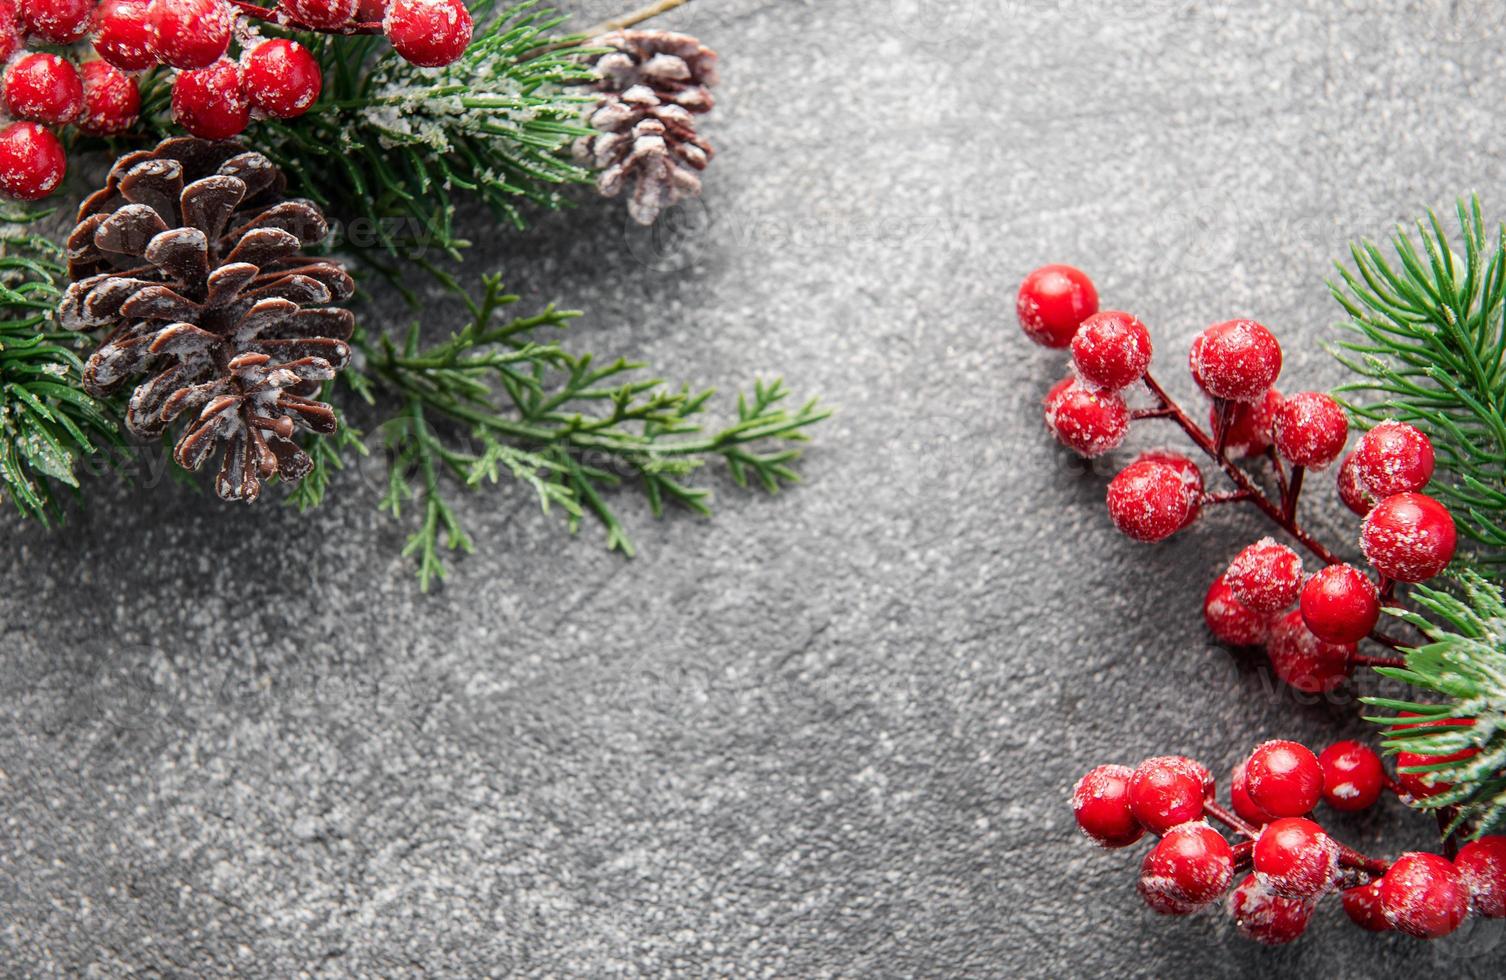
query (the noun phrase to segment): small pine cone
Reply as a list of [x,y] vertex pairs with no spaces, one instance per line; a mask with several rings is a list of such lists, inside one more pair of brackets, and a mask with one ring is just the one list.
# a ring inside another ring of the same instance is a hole
[[597,189],[606,197],[616,197],[631,179],[637,182],[628,205],[630,215],[641,224],[651,225],[661,211],[684,198],[700,194],[700,175],[715,153],[709,143],[695,131],[695,115],[708,112],[715,103],[708,89],[717,83],[716,54],[689,35],[660,31],[621,31],[598,38],[591,43],[616,49],[597,60],[599,99],[588,115],[588,124],[599,132],[576,142],[576,159],[598,170]]
[[337,262],[303,255],[301,249],[324,238],[329,228],[319,209],[307,200],[284,200],[284,176],[266,157],[234,143],[172,137],[151,150],[123,155],[110,171],[105,187],[84,200],[66,247],[71,283],[58,308],[59,324],[74,331],[108,330],[85,367],[84,388],[103,397],[137,378],[126,415],[127,428],[142,438],[160,435],[185,412],[197,411],[176,442],[174,457],[183,467],[197,471],[223,442],[226,451],[215,486],[221,499],[255,501],[266,478],[295,482],[309,472],[312,461],[293,439],[299,431],[329,434],[338,428],[333,408],[312,398],[349,360],[354,317],[348,309],[323,306],[350,298],[354,283]]

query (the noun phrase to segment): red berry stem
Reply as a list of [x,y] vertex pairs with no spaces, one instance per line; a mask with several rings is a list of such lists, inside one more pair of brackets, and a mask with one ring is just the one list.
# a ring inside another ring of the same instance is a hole
[[1407,666],[1405,658],[1376,657],[1360,654],[1356,654],[1350,660],[1356,666],[1403,668]]
[[1216,409],[1215,456],[1221,462],[1225,460],[1228,436],[1231,424],[1235,403],[1228,399],[1215,399]]
[[1202,499],[1203,504],[1208,505],[1235,503],[1250,499],[1251,493],[1242,490],[1205,494]]
[[1249,499],[1275,523],[1326,564],[1341,564],[1342,560],[1284,514],[1283,509],[1258,490],[1245,472],[1220,452],[1210,437],[1196,424],[1147,371],[1142,381],[1167,411],[1168,415],[1205,454],[1215,461],[1236,486],[1249,494]]
[[1215,800],[1206,800],[1204,804],[1204,810],[1207,815],[1247,838],[1249,842],[1253,842],[1259,835],[1259,830],[1244,820],[1231,810]]
[[1156,418],[1166,418],[1171,417],[1173,413],[1171,409],[1163,407],[1162,408],[1146,409],[1139,409],[1131,411],[1130,416],[1131,420],[1149,419]]
[[1302,488],[1306,467],[1299,465],[1293,467],[1289,483],[1282,491],[1282,511],[1288,521],[1295,522],[1297,502]]
[[1400,650],[1404,647],[1400,641],[1377,629],[1372,631],[1367,637],[1377,643],[1395,650]]
[[1390,869],[1390,862],[1366,856],[1339,842],[1338,842],[1340,866],[1361,870],[1378,877],[1383,875]]

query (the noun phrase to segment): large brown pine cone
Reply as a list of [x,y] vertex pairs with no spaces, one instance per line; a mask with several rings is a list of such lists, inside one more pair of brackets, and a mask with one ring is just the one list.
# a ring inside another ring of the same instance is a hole
[[715,154],[710,144],[696,132],[694,115],[709,112],[714,103],[708,87],[717,84],[716,54],[691,36],[663,31],[620,31],[600,37],[591,43],[615,48],[596,61],[601,97],[588,116],[588,123],[599,132],[576,142],[576,157],[599,171],[597,189],[607,197],[617,196],[631,179],[637,182],[628,204],[630,215],[641,224],[652,224],[661,210],[701,192],[700,173]]
[[336,261],[303,255],[301,248],[324,239],[329,228],[318,208],[306,200],[284,200],[285,179],[268,158],[234,143],[172,137],[151,150],[126,154],[114,164],[104,188],[84,200],[66,247],[72,283],[59,306],[58,321],[69,330],[109,330],[85,367],[84,388],[101,397],[144,375],[134,388],[126,415],[127,428],[141,437],[158,436],[186,412],[197,411],[176,441],[175,460],[197,471],[223,442],[226,451],[215,485],[222,499],[254,501],[263,481],[275,475],[290,483],[308,474],[312,461],[293,439],[298,432],[332,433],[338,427],[333,408],[312,398],[349,360],[354,318],[348,309],[323,306],[350,298],[354,283]]

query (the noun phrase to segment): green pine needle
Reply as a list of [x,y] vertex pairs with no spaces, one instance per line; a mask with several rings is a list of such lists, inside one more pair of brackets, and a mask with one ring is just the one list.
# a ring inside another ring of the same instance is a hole
[[115,408],[82,392],[80,385],[83,364],[74,350],[80,338],[55,328],[52,317],[65,277],[60,246],[27,228],[44,214],[0,214],[0,342],[0,496],[7,496],[22,514],[48,525],[62,518],[61,495],[79,491],[78,466],[84,457],[108,456],[108,451],[124,446]]
[[1506,229],[1487,231],[1478,199],[1458,204],[1459,239],[1452,239],[1434,213],[1416,224],[1416,238],[1400,227],[1392,238],[1395,260],[1389,260],[1376,245],[1363,241],[1350,249],[1354,270],[1339,265],[1339,279],[1329,287],[1350,318],[1340,325],[1354,337],[1331,347],[1336,357],[1360,378],[1336,390],[1346,401],[1358,424],[1367,427],[1387,418],[1415,424],[1433,439],[1438,467],[1429,491],[1447,504],[1462,531],[1477,544],[1475,560],[1490,564],[1506,561],[1506,352],[1506,307]]
[[[1387,610],[1417,628],[1428,642],[1406,652],[1406,669],[1378,668],[1378,672],[1445,699],[1437,703],[1366,697],[1364,703],[1387,712],[1368,719],[1386,727],[1384,745],[1389,750],[1437,758],[1471,750],[1468,758],[1403,768],[1402,772],[1432,774],[1429,778],[1452,788],[1415,803],[1420,809],[1452,812],[1447,833],[1465,827],[1473,837],[1506,828],[1506,605],[1501,588],[1473,571],[1458,575],[1459,596],[1424,586],[1414,586],[1409,599],[1429,616],[1400,609]],[[1433,722],[1425,727],[1416,727],[1419,721]]]
[[590,354],[571,354],[539,333],[563,328],[578,314],[549,307],[536,315],[503,320],[498,315],[518,299],[503,292],[499,277],[486,277],[480,300],[469,300],[472,315],[464,327],[444,342],[421,348],[416,327],[400,346],[387,338],[356,337],[372,379],[400,399],[405,411],[382,426],[391,463],[382,508],[398,518],[414,503],[420,508],[421,521],[404,553],[417,558],[422,587],[445,575],[440,546],[471,552],[474,546],[445,497],[452,487],[473,490],[507,476],[531,487],[543,511],[559,510],[573,532],[588,515],[605,528],[607,548],[633,555],[633,542],[609,501],[613,490],[628,484],[639,485],[656,517],[673,504],[703,515],[710,514],[710,490],[689,484],[689,478],[713,459],[722,459],[739,485],[757,484],[771,493],[800,479],[793,466],[810,427],[831,414],[814,400],[792,407],[782,382],[756,383],[752,395],[739,398],[737,420],[720,430],[706,431],[700,419],[714,392],[672,387],[639,373],[644,365],[617,359],[602,363]]

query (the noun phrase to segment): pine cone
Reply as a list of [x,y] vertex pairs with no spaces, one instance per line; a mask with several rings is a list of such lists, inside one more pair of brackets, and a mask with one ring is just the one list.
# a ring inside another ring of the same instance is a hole
[[641,224],[652,224],[661,210],[685,198],[700,194],[700,174],[715,153],[709,143],[696,133],[694,116],[709,111],[714,103],[708,87],[717,84],[716,54],[689,35],[660,31],[621,31],[598,38],[592,44],[616,48],[597,61],[599,100],[587,120],[599,133],[577,141],[576,158],[600,171],[597,188],[606,197],[618,196],[631,178],[637,182],[628,206],[630,215]]
[[134,377],[149,376],[134,388],[126,415],[127,428],[143,438],[161,435],[183,412],[198,410],[176,443],[174,458],[185,468],[198,470],[222,442],[226,446],[215,488],[222,499],[255,501],[263,480],[274,475],[293,483],[311,470],[311,458],[292,440],[297,431],[329,434],[338,428],[333,408],[312,398],[349,360],[354,316],[344,308],[312,308],[349,299],[354,283],[337,262],[301,254],[302,247],[325,238],[329,228],[318,208],[306,200],[284,200],[284,176],[266,157],[234,143],[172,137],[151,150],[121,156],[110,172],[105,187],[84,200],[66,246],[71,284],[60,304],[57,319],[67,330],[109,330],[85,367],[84,388],[106,397]]

